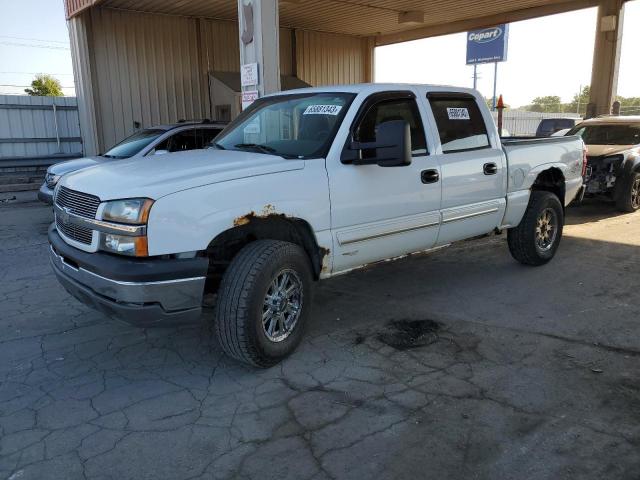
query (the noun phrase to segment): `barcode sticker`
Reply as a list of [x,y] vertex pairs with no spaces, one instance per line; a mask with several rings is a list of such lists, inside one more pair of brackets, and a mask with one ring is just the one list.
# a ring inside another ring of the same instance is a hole
[[342,108],[342,106],[336,105],[309,105],[303,113],[303,115],[330,115],[334,116],[338,115]]
[[448,118],[451,120],[470,120],[469,113],[467,109],[468,108],[447,108]]

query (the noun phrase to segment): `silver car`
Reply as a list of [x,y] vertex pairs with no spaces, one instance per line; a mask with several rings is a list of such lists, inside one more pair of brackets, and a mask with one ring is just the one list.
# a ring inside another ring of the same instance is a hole
[[206,122],[185,122],[142,129],[121,142],[102,155],[71,160],[52,165],[47,169],[45,180],[38,193],[38,198],[45,203],[52,204],[54,188],[63,175],[104,162],[133,158],[206,148],[209,144],[222,130],[227,124]]

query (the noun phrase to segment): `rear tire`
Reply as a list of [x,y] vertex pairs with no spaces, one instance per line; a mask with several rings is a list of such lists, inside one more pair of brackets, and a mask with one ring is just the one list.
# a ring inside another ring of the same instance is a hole
[[218,298],[215,310],[215,331],[224,353],[240,362],[263,368],[273,366],[293,352],[300,342],[311,310],[313,281],[311,265],[308,256],[300,246],[288,242],[271,240],[258,240],[244,247],[232,261],[224,274],[218,293]]
[[514,259],[525,265],[538,266],[545,264],[553,258],[561,241],[564,222],[564,212],[559,199],[555,194],[545,191],[533,191],[526,211],[518,227],[508,230],[508,243],[510,252]]
[[628,183],[616,203],[617,210],[630,213],[637,211],[640,207],[640,173],[632,173]]

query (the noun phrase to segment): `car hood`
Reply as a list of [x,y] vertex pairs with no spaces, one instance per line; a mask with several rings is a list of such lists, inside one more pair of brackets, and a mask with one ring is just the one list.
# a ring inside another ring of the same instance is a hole
[[287,159],[278,156],[241,151],[225,151],[213,149],[207,149],[111,162],[105,162],[63,177],[60,184],[71,189],[98,196],[102,200],[141,197],[156,199],[179,191],[210,184],[243,178],[300,169],[304,168],[305,160]]
[[87,157],[76,159],[66,161],[55,164],[48,168],[47,172],[57,175],[62,175],[85,168],[96,165],[98,163],[109,160],[105,158],[100,156],[95,156],[93,157]]
[[589,156],[602,156],[613,155],[625,152],[631,150],[636,146],[633,145],[587,145],[586,147]]

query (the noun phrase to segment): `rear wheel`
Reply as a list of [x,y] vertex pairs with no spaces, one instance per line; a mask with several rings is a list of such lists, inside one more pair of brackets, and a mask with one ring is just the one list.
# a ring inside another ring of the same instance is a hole
[[561,240],[564,222],[564,212],[559,199],[555,194],[545,191],[533,191],[526,211],[523,218],[518,227],[508,230],[508,243],[511,254],[518,261],[523,264],[537,266],[545,264],[553,258]]
[[222,348],[227,355],[247,364],[259,367],[268,367],[277,363],[294,351],[302,337],[305,324],[310,314],[313,282],[311,266],[307,254],[300,246],[287,242],[271,240],[258,240],[244,247],[232,261],[222,279],[215,311],[215,330]]
[[636,212],[640,207],[640,173],[632,173],[630,180],[616,203],[617,208],[621,211],[626,212]]

